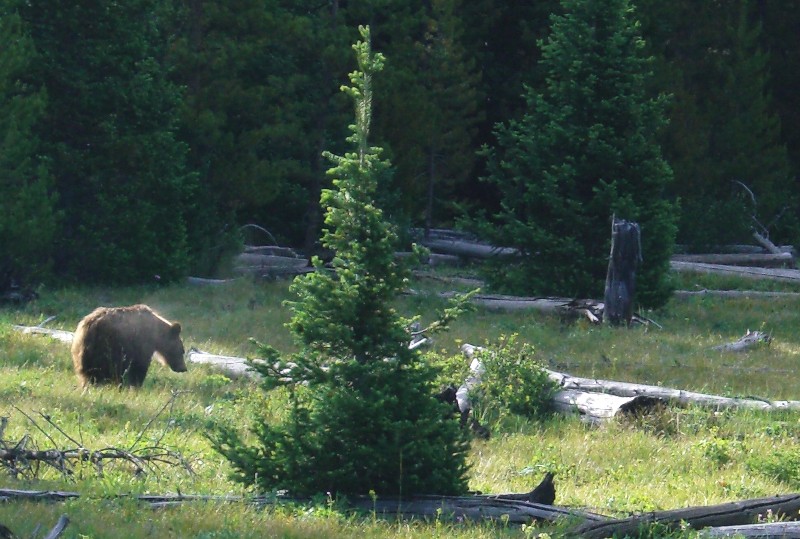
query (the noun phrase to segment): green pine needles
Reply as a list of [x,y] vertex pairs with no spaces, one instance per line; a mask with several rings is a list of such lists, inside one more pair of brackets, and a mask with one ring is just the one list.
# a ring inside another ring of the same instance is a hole
[[662,156],[656,135],[665,124],[665,98],[649,96],[647,83],[652,75],[651,60],[643,55],[643,45],[629,0],[563,0],[564,15],[552,15],[552,34],[542,45],[541,68],[548,74],[542,89],[527,88],[525,115],[497,128],[497,147],[487,152],[488,181],[498,187],[503,205],[491,234],[496,242],[516,247],[524,254],[514,263],[505,260],[489,274],[491,284],[515,293],[563,295],[573,297],[601,297],[608,263],[612,215],[641,225],[643,264],[638,275],[637,293],[640,304],[655,307],[665,304],[672,290],[668,279],[669,259],[674,241],[677,206],[666,198],[666,188],[672,180],[672,171]]
[[316,272],[297,278],[291,288],[299,298],[289,304],[294,313],[289,326],[302,351],[286,358],[268,345],[260,345],[264,361],[252,364],[263,376],[264,391],[285,387],[291,407],[281,417],[259,414],[252,429],[254,445],[247,447],[237,432],[219,426],[211,436],[213,445],[232,462],[237,480],[266,491],[287,490],[296,496],[327,492],[337,495],[365,495],[372,490],[379,495],[458,494],[466,491],[466,441],[445,407],[432,397],[436,371],[408,347],[407,321],[394,310],[391,304],[406,283],[409,268],[394,257],[397,236],[373,201],[378,188],[377,180],[390,164],[380,159],[380,149],[368,145],[371,115],[372,77],[382,68],[383,56],[371,51],[368,28],[359,28],[364,39],[354,45],[359,69],[350,75],[351,85],[343,88],[355,104],[356,122],[348,139],[356,150],[341,156],[325,154],[335,165],[330,171],[335,189],[323,191],[320,202],[327,209],[322,244],[336,253],[331,273],[316,259]]

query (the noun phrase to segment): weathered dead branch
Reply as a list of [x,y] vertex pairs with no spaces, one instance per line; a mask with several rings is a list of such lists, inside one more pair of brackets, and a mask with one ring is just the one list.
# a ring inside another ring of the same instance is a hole
[[745,335],[737,341],[712,347],[715,350],[726,352],[741,352],[749,349],[764,343],[768,345],[771,341],[771,336],[766,333],[758,331],[751,331],[748,329]]
[[[93,465],[98,474],[102,474],[107,462],[125,462],[131,465],[135,474],[152,473],[159,471],[160,466],[182,467],[189,473],[193,473],[190,463],[178,452],[163,445],[162,441],[166,434],[166,429],[155,442],[143,447],[137,447],[157,417],[167,409],[172,410],[179,392],[173,392],[172,397],[162,408],[145,426],[131,446],[126,449],[111,447],[96,449],[87,448],[83,441],[75,439],[56,424],[49,415],[39,412],[40,417],[56,435],[52,435],[29,414],[15,407],[47,440],[53,447],[48,449],[39,449],[38,445],[28,433],[15,443],[2,437],[8,418],[2,418],[0,433],[0,467],[4,468],[14,477],[37,478],[43,466],[51,468],[66,476],[74,476],[76,464],[85,463]],[[66,449],[59,448],[54,436],[62,437],[72,446]]]

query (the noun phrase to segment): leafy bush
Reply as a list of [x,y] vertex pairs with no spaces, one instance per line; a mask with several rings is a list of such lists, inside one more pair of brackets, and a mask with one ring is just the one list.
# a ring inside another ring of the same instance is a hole
[[551,379],[542,363],[535,359],[533,346],[526,343],[519,343],[517,333],[509,336],[502,336],[497,343],[489,344],[483,349],[479,351],[477,356],[484,370],[479,388],[473,399],[476,410],[481,415],[494,411],[499,416],[504,411],[531,418],[544,418],[552,413],[552,398],[559,386]]
[[792,488],[796,488],[800,487],[800,450],[794,449],[785,449],[783,450],[776,450],[766,454],[754,454],[749,457],[746,462],[746,467],[750,470],[765,476],[785,483]]

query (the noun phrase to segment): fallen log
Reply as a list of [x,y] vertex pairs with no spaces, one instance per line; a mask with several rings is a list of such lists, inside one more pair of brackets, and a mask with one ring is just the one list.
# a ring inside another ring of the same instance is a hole
[[704,538],[709,537],[728,537],[747,538],[770,539],[800,539],[800,522],[772,522],[766,523],[716,527],[704,529],[700,536]]
[[245,377],[253,379],[257,379],[261,376],[249,366],[246,359],[240,357],[220,355],[203,352],[195,348],[191,348],[187,354],[187,360],[192,363],[206,364],[212,366],[232,378],[238,378]]
[[200,286],[215,286],[228,284],[236,281],[236,279],[222,279],[208,278],[194,277],[190,276],[185,279],[188,284]]
[[648,512],[623,519],[615,519],[602,522],[586,522],[572,529],[569,535],[589,539],[598,539],[610,537],[638,536],[642,528],[655,523],[661,524],[671,529],[678,529],[684,524],[694,529],[757,523],[762,518],[769,513],[780,519],[795,519],[800,511],[800,494],[789,494],[790,495],[777,496],[725,503],[709,506],[692,507],[672,510]]
[[574,389],[589,392],[607,393],[624,397],[645,396],[685,406],[691,405],[719,409],[732,409],[739,408],[769,411],[792,410],[800,410],[800,401],[772,401],[764,399],[725,397],[665,387],[598,379],[581,378],[553,371],[548,371],[550,377],[565,389]]
[[73,332],[62,330],[46,328],[39,326],[28,326],[14,325],[12,329],[28,334],[42,334],[65,343],[71,343],[74,337]]
[[701,263],[726,265],[735,266],[747,266],[767,268],[793,267],[794,263],[794,258],[791,253],[783,252],[777,253],[762,253],[740,254],[731,253],[709,254],[681,254],[672,256],[670,260],[678,262]]
[[[553,522],[567,518],[583,521],[599,522],[608,518],[594,513],[531,501],[531,496],[537,492],[538,487],[529,493],[521,494],[476,495],[466,496],[415,496],[403,499],[364,496],[348,498],[346,502],[349,509],[379,515],[390,518],[415,519],[443,519],[482,521],[493,521],[514,524],[529,524],[534,521]],[[310,501],[282,496],[259,496],[253,497],[174,494],[160,495],[123,495],[109,496],[109,498],[132,499],[148,504],[152,507],[160,507],[194,501],[232,503],[248,503],[261,507],[285,503],[306,503]],[[0,489],[0,501],[64,501],[80,498],[80,493],[67,491],[32,491],[12,489]],[[548,481],[549,474],[542,483]]]
[[741,338],[734,342],[715,346],[711,349],[727,352],[741,352],[763,343],[769,344],[771,341],[771,337],[764,332],[747,330],[747,333]]
[[460,256],[458,257],[487,259],[497,257],[506,257],[519,256],[519,252],[517,249],[505,247],[498,247],[474,241],[458,239],[437,239],[427,238],[421,240],[420,243],[432,251],[439,253]]
[[[725,397],[658,386],[608,380],[577,377],[547,369],[548,376],[557,383],[565,390],[574,390],[592,393],[605,393],[622,397],[630,397],[643,396],[685,406],[691,405],[723,409],[743,408],[769,411],[788,410],[800,410],[800,401],[772,401],[765,399]],[[462,353],[471,360],[475,360],[475,353],[482,348],[466,343],[461,346]]]
[[309,264],[308,260],[303,257],[295,256],[282,256],[265,254],[245,253],[241,253],[233,259],[237,267],[281,268],[294,268],[298,269],[307,267]]
[[589,392],[574,390],[563,390],[556,393],[553,397],[553,403],[556,411],[563,414],[578,413],[582,421],[596,425],[623,416],[640,416],[645,415],[665,404],[661,399],[642,395],[622,397],[605,393]]
[[[666,403],[661,399],[643,395],[619,396],[606,393],[584,391],[573,389],[565,389],[556,393],[551,400],[555,411],[564,414],[578,413],[583,421],[592,424],[597,424],[623,416],[643,415]],[[481,361],[474,353],[482,348],[467,344],[461,346],[462,352],[471,360],[470,369],[470,374],[456,392],[456,399],[462,416],[471,410],[470,393],[475,390],[480,384],[485,371]]]
[[770,269],[747,266],[731,266],[716,264],[695,263],[675,261],[671,261],[670,266],[673,271],[680,272],[690,272],[733,276],[751,279],[768,279],[786,282],[800,282],[800,270],[792,269]]
[[796,292],[768,291],[740,290],[716,290],[703,289],[694,291],[684,290],[677,290],[672,293],[676,298],[686,298],[700,296],[707,296],[729,298],[796,298],[800,297],[800,293]]

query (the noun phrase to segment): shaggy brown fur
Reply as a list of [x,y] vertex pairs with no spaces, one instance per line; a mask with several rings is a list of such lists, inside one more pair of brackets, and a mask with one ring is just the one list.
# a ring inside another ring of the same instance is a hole
[[142,386],[154,354],[160,362],[176,372],[185,372],[184,347],[180,337],[181,324],[169,322],[146,305],[135,305],[127,307],[112,308],[100,307],[82,319],[77,327],[72,345],[72,354],[75,373],[83,386],[94,383],[109,383],[132,386]]

